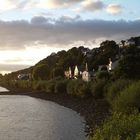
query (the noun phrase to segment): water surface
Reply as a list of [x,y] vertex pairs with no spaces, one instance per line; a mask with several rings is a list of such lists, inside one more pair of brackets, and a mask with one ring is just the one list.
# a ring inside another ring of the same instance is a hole
[[0,95],[0,140],[85,140],[84,125],[83,121],[84,122],[83,118],[79,116],[76,112],[52,102],[34,98],[26,96],[14,95]]

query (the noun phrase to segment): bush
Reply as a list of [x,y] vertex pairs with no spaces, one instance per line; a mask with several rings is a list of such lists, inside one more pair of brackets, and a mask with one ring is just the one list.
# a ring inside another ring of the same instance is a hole
[[23,80],[21,81],[17,81],[18,84],[20,88],[32,89],[30,88],[32,88],[31,81]]
[[62,81],[57,81],[55,85],[55,93],[66,93],[67,92],[66,89],[68,81],[66,80],[60,80]]
[[104,88],[106,84],[106,81],[104,80],[98,80],[97,82],[91,83],[90,89],[91,91],[92,96],[96,98],[102,98],[104,95]]
[[3,86],[9,86],[7,87],[17,88],[30,89],[32,88],[32,85],[30,81],[24,80],[11,80],[13,81],[8,81],[5,83],[3,83]]
[[107,90],[106,97],[107,101],[111,104],[113,103],[115,98],[120,95],[120,92],[126,88],[127,86],[128,88],[128,86],[131,82],[127,80],[119,79],[121,80],[118,80],[114,82],[112,82],[112,83],[108,85]]
[[33,81],[32,84],[32,89],[41,91],[45,91],[47,83],[46,81]]
[[121,92],[120,91],[120,95],[115,99],[113,104],[112,107],[113,105],[113,110],[118,111],[124,112],[128,112],[134,109],[134,108],[139,109],[140,109],[140,80],[139,82],[135,82],[125,89]]
[[98,80],[103,79],[109,79],[110,75],[108,71],[101,71],[97,73],[97,79],[100,79]]
[[67,87],[67,93],[71,95],[74,95],[75,93],[75,88],[76,80],[72,80],[68,82]]
[[72,80],[74,81],[70,81],[67,86],[67,92],[68,94],[77,96],[82,98],[86,97],[90,95],[90,87],[88,83],[81,80]]
[[88,83],[81,80],[77,80],[77,82],[75,86],[75,95],[76,95],[82,98],[86,97],[90,95],[90,88]]
[[50,93],[54,93],[55,89],[55,86],[56,82],[52,80],[49,81],[48,80],[46,86],[45,91]]
[[129,115],[124,114],[120,113],[115,113],[107,120],[106,120],[102,126],[97,128],[94,132],[93,136],[88,139],[92,140],[139,140],[140,136],[140,114],[136,113]]

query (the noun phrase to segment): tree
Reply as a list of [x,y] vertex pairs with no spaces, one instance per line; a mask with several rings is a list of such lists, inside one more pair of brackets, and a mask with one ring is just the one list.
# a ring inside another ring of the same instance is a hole
[[33,79],[36,80],[46,80],[50,79],[50,70],[48,65],[46,64],[41,64],[36,66],[35,66],[33,70],[33,74],[32,72],[33,76]]
[[109,79],[110,75],[108,71],[102,71],[98,72],[96,76],[97,76],[97,79],[107,79],[105,80]]
[[121,40],[122,46],[124,48],[126,40],[125,42],[125,40]]
[[99,53],[96,57],[95,60],[96,60],[96,64],[101,65],[105,65],[109,63],[109,58],[114,59],[115,59],[116,56],[119,52],[119,47],[116,43],[115,41],[111,41],[107,40],[105,41],[100,44]]
[[51,73],[52,77],[53,78],[60,77],[64,77],[64,70],[62,68],[58,67],[54,68],[52,71],[52,75]]
[[139,70],[140,66],[140,49],[134,46],[130,46],[132,47],[127,48],[124,56],[120,61],[119,65],[115,72],[115,74],[117,77],[121,77],[135,79],[139,79],[140,77],[140,68]]

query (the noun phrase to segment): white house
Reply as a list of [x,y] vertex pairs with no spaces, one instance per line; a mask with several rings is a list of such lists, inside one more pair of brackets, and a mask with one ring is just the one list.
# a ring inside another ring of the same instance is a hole
[[76,64],[74,71],[74,78],[76,78],[76,80],[79,75],[79,71],[77,66]]
[[83,71],[82,76],[82,80],[88,82],[94,79],[94,70],[89,72],[88,69],[87,62],[86,65],[85,71]]
[[82,74],[82,80],[87,82],[91,81],[90,73],[88,71],[84,71]]
[[119,60],[117,60],[113,62],[111,61],[113,60],[109,59],[108,70],[109,71],[111,71],[115,69],[118,65],[119,64]]
[[20,74],[17,76],[18,80],[31,80],[32,79],[31,74]]
[[66,78],[70,79],[71,77],[72,79],[72,72],[71,67],[68,68],[70,69],[64,72]]

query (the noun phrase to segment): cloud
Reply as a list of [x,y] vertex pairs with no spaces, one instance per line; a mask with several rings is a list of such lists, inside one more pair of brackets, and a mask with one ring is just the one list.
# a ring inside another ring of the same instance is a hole
[[[3,0],[5,1],[1,1],[0,7],[0,11],[3,11],[17,9],[23,10],[30,9],[36,9],[34,8],[41,9],[54,9],[69,8],[74,10],[72,11],[77,11],[79,12],[84,11],[93,12],[97,11],[106,10],[108,13],[113,14],[117,14],[122,12],[123,8],[121,5],[117,4],[111,4],[107,5],[101,0],[19,0]],[[42,16],[48,15],[48,13],[40,13],[40,15],[44,15]]]
[[0,73],[5,71],[8,72],[6,71],[11,72],[12,71],[24,69],[29,67],[29,65],[26,65],[14,64],[9,65],[11,64],[0,64]]
[[123,8],[121,5],[117,4],[111,4],[109,5],[108,5],[107,9],[106,9],[108,13],[113,14],[118,14],[122,12]]
[[46,8],[50,9],[63,8],[70,6],[73,6],[71,5],[84,1],[82,0],[23,0],[23,1],[14,0],[14,2],[16,1],[16,8],[22,9],[37,8],[46,9]]
[[58,47],[64,48],[68,48],[73,46],[71,45],[75,43],[81,41],[86,43],[86,42],[98,40],[102,38],[108,39],[112,39],[116,40],[123,39],[127,38],[131,36],[135,36],[139,35],[140,31],[140,20],[129,21],[121,20],[116,21],[96,20],[83,20],[78,16],[77,16],[73,18],[67,17],[61,17],[60,19],[56,19],[41,17],[33,17],[31,21],[27,21],[23,20],[19,21],[12,21],[8,22],[4,21],[0,21],[0,49],[3,50],[9,49],[10,50],[17,50],[24,49],[29,46],[31,47],[35,47],[46,46],[54,48]]
[[82,2],[80,10],[85,11],[90,11],[91,12],[101,10],[105,7],[105,4],[101,1],[97,0],[97,1],[90,0],[86,0]]
[[104,7],[104,3],[102,1],[98,0],[20,0],[22,1],[16,0],[5,0],[3,1],[2,1],[0,6],[0,10],[4,10],[19,9],[27,9],[36,8],[47,9],[45,8],[51,9],[68,8],[70,7],[81,6],[80,9],[91,11],[94,11],[102,9]]
[[10,1],[12,0],[3,0],[5,1],[1,1],[0,4],[0,10],[3,11],[11,9],[13,9],[17,6],[14,6],[18,3],[17,2],[16,0]]
[[[63,8],[63,7],[67,7],[71,5],[84,1],[83,0],[49,0],[46,2],[47,5],[46,5],[48,8]],[[40,5],[42,5],[43,4],[43,1],[42,2],[40,2]],[[44,4],[45,4],[45,3]]]

